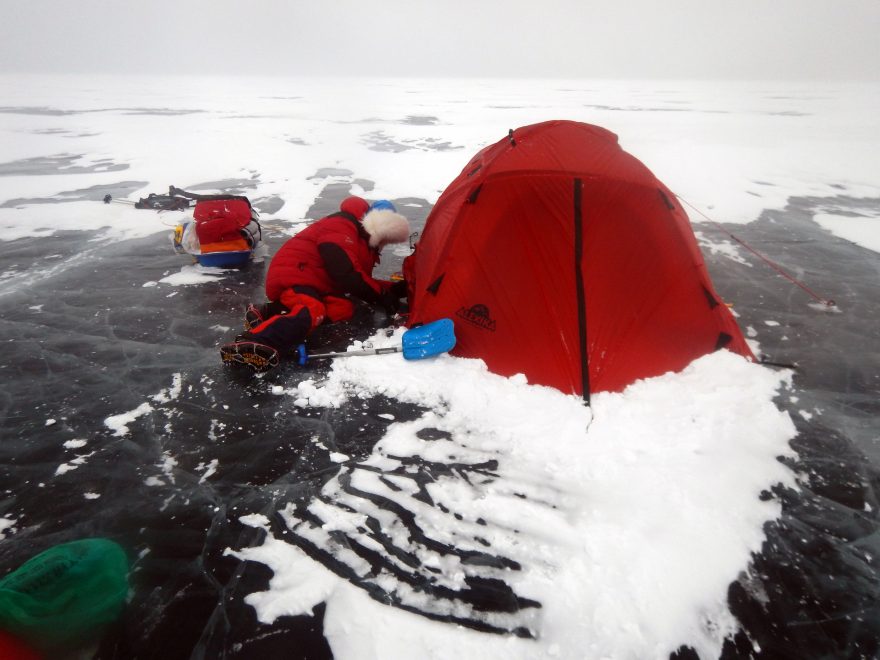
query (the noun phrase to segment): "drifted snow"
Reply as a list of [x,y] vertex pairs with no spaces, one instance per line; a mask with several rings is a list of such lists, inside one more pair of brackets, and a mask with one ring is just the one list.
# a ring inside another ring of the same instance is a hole
[[[415,545],[393,513],[340,489],[340,477],[350,477],[357,489],[390,498],[415,515],[415,523],[431,538],[463,548],[476,547],[475,534],[488,541],[491,552],[517,561],[523,569],[500,574],[518,595],[542,603],[522,619],[536,640],[474,632],[382,605],[291,546],[269,535],[261,546],[240,551],[239,558],[263,562],[275,572],[269,591],[248,596],[261,621],[270,622],[282,614],[305,613],[326,598],[325,633],[337,658],[433,657],[506,657],[666,657],[684,643],[708,657],[718,657],[724,637],[737,629],[727,606],[727,588],[749,565],[751,555],[762,547],[764,523],[779,515],[779,503],[759,496],[779,482],[794,487],[793,474],[778,460],[796,433],[790,418],[772,403],[789,378],[723,351],[697,360],[683,372],[637,382],[623,393],[594,395],[591,408],[553,389],[528,385],[523,377],[503,378],[487,371],[482,361],[443,357],[407,363],[398,355],[336,359],[326,383],[310,386],[331,406],[351,397],[378,394],[429,408],[419,420],[392,424],[366,461],[345,464],[308,509],[325,523],[320,529],[299,519],[291,505],[281,513],[290,529],[422,612],[462,606],[458,603],[437,604],[428,595],[408,592],[387,575],[372,576],[362,560],[330,541],[329,532],[343,533],[367,545],[362,523],[366,516],[376,517],[395,544],[441,572],[440,583],[456,588],[467,574],[500,577],[485,567],[468,566]],[[407,456],[437,463],[477,464],[497,460],[496,477],[480,482],[449,472],[430,483],[430,498],[446,510],[416,499],[397,469]],[[416,433],[430,427],[449,435],[424,441]],[[375,337],[376,347],[400,338]],[[479,620],[480,612],[458,612]]]

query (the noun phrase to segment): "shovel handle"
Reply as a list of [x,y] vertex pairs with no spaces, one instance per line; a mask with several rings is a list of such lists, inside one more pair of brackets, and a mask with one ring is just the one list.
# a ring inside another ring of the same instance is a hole
[[401,351],[401,347],[397,346],[378,348],[373,348],[358,350],[308,355],[305,344],[300,344],[296,350],[296,355],[297,363],[301,366],[305,365],[309,358],[315,359],[374,355],[378,355],[394,353]]

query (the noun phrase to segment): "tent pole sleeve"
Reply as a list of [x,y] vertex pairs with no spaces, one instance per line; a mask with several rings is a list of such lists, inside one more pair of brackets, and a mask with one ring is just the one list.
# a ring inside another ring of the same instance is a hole
[[589,405],[590,397],[589,366],[588,361],[587,328],[585,297],[582,263],[583,255],[583,227],[582,202],[583,180],[575,177],[574,182],[574,258],[578,319],[582,390],[582,395],[585,402]]

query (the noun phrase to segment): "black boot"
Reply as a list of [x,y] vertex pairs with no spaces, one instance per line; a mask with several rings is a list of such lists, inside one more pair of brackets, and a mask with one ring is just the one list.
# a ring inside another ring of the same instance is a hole
[[236,367],[246,367],[258,373],[266,372],[279,365],[280,360],[278,351],[270,346],[250,340],[241,335],[235,342],[223,345],[220,349],[221,359],[225,365]]
[[269,302],[259,305],[249,304],[245,313],[244,330],[251,331],[266,320],[276,315],[285,314],[289,311],[285,306],[277,302]]

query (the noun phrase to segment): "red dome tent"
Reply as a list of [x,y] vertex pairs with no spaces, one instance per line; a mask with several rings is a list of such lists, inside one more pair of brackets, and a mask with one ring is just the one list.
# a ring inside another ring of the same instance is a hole
[[693,359],[723,347],[748,357],[754,358],[730,312],[715,293],[686,214],[673,195],[641,162],[621,149],[615,134],[596,126],[569,121],[550,121],[513,130],[509,136],[479,152],[442,194],[430,214],[415,252],[404,264],[410,290],[410,326],[448,316],[456,321],[457,343],[453,355],[482,358],[492,371],[506,376],[524,372],[530,382],[585,396],[597,391],[620,391],[635,380],[685,368]]

